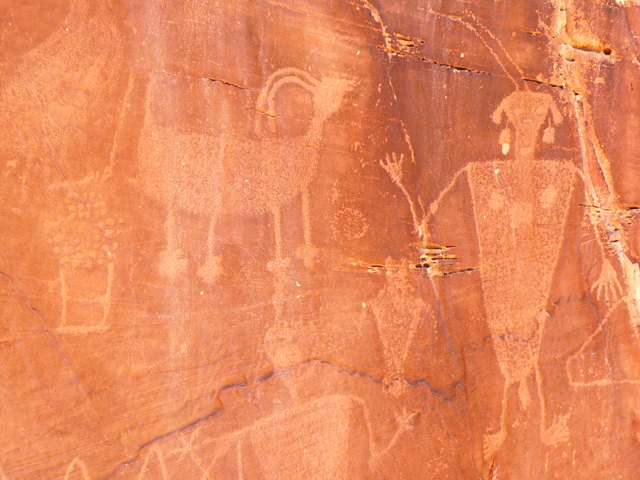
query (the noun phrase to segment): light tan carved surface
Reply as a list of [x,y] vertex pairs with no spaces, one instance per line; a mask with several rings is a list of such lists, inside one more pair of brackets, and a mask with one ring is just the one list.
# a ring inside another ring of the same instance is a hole
[[636,479],[640,468],[640,119],[640,3],[632,0],[433,1],[419,0],[184,0],[0,0],[0,480],[349,479]]

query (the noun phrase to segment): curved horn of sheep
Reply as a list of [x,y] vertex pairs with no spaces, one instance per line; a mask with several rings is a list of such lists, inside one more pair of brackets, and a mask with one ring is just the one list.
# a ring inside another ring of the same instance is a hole
[[[280,87],[286,84],[293,83],[313,93],[320,82],[306,71],[293,67],[287,67],[279,70],[273,73],[267,80],[260,92],[256,103],[256,107],[258,114],[255,121],[255,130],[258,134],[260,127],[260,118],[259,113],[264,113],[272,118],[275,114],[275,96]],[[275,127],[271,125],[272,131]]]

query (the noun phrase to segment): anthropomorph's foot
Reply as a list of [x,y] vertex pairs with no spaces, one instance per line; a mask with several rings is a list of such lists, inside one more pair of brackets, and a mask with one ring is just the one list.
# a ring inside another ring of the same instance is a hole
[[222,258],[217,256],[208,256],[205,261],[198,269],[197,273],[201,280],[208,284],[214,284],[223,272]]
[[310,244],[305,243],[297,248],[296,253],[297,257],[303,260],[305,266],[310,269],[314,268],[319,264],[320,251],[318,248]]
[[175,280],[180,277],[186,275],[188,263],[188,259],[185,257],[180,249],[165,249],[160,253],[159,264],[159,270],[162,275],[172,280]]
[[483,452],[485,461],[487,461],[494,457],[494,456],[500,449],[506,437],[506,432],[502,429],[498,432],[493,434],[489,434],[485,435],[484,442],[484,447]]
[[553,424],[542,433],[542,440],[546,445],[553,446],[561,443],[565,443],[569,440],[570,432],[567,425],[568,415],[564,415],[559,417],[555,417]]

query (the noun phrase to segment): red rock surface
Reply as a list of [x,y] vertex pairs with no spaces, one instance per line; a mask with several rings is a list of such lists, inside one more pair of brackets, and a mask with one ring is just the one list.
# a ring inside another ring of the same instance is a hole
[[380,0],[215,1],[131,0],[0,0],[0,479],[205,479],[635,479],[640,468],[640,233],[638,229],[640,170],[640,7],[635,0],[436,1]]

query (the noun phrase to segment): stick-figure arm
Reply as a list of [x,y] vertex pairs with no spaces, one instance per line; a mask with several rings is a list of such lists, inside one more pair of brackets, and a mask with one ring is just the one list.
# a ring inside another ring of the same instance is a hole
[[563,122],[564,118],[561,111],[559,110],[557,106],[553,100],[550,100],[549,107],[549,109],[551,113],[553,121],[555,125],[559,125]]
[[425,221],[425,225],[428,226],[433,217],[438,211],[443,200],[448,194],[456,185],[460,177],[469,170],[469,163],[462,168],[457,171],[448,185],[440,192],[438,196],[430,205],[426,215]]
[[510,96],[506,96],[508,97],[504,98],[492,114],[491,118],[492,120],[496,125],[500,125],[502,122],[502,118],[505,113],[506,113],[507,109],[507,105],[506,105],[509,100]]

